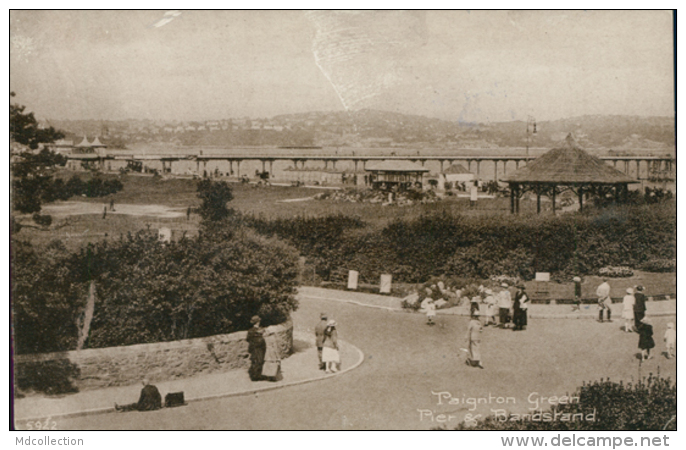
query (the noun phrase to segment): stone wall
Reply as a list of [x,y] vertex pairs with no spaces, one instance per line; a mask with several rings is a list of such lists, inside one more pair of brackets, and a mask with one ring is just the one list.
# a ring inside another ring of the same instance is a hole
[[[48,393],[56,393],[136,384],[146,377],[152,382],[190,377],[194,375],[248,368],[249,362],[247,332],[243,332],[177,341],[52,353],[46,354],[18,355],[14,358],[16,384],[21,390],[47,389]],[[268,344],[267,358],[274,354],[283,359],[291,353],[293,341],[293,324],[289,322],[265,328],[265,338]]]

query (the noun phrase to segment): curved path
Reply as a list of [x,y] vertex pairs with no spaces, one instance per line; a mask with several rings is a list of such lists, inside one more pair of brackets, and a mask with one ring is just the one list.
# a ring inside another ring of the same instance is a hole
[[[571,393],[583,382],[605,378],[630,380],[659,370],[662,375],[676,377],[676,363],[661,356],[661,337],[667,321],[675,321],[673,317],[655,317],[656,357],[640,366],[636,357],[638,336],[634,333],[622,333],[620,321],[603,324],[588,320],[531,320],[527,331],[519,332],[489,328],[484,329],[482,348],[485,370],[465,366],[462,351],[467,319],[461,316],[439,316],[437,326],[427,326],[423,315],[398,313],[325,299],[302,298],[293,322],[300,329],[315,326],[320,312],[325,311],[338,321],[340,337],[360,348],[366,355],[365,363],[350,373],[312,383],[245,396],[222,398],[192,403],[185,407],[144,413],[110,414],[62,419],[57,424],[58,429],[243,429],[247,430],[288,429],[359,429],[427,429],[440,425],[438,413],[444,413],[445,425],[455,425],[469,414],[488,414],[495,405],[497,397],[513,397],[516,403],[508,405],[511,411],[525,412],[531,405],[527,400]],[[438,392],[449,392],[459,404],[438,403]],[[490,398],[491,404],[482,404],[473,412],[468,398]]]

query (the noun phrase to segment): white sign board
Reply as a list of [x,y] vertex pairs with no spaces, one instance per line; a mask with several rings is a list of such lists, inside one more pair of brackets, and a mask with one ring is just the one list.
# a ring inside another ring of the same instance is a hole
[[172,230],[166,227],[161,227],[158,231],[159,240],[163,242],[170,242],[171,240],[172,234]]
[[535,281],[540,282],[549,282],[550,280],[550,273],[546,272],[536,272],[535,277]]
[[357,290],[358,284],[359,272],[354,270],[350,270],[349,272],[347,288],[351,290]]
[[391,291],[392,275],[388,274],[383,274],[380,278],[380,293],[383,293],[390,294]]

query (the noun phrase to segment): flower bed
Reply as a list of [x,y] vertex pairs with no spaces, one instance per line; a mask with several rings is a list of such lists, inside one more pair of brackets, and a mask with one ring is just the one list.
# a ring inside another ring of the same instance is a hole
[[633,276],[633,271],[630,267],[622,266],[616,266],[618,267],[610,266],[599,269],[599,276],[616,278],[620,278],[629,277]]

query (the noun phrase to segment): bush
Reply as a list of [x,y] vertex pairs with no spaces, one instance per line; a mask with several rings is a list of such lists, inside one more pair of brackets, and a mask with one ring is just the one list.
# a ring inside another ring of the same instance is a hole
[[543,430],[557,430],[584,431],[603,430],[626,431],[661,430],[676,430],[676,384],[670,380],[651,375],[634,384],[632,383],[612,382],[608,380],[585,384],[577,390],[573,397],[579,397],[579,402],[558,405],[555,410],[549,410],[544,413],[557,413],[583,414],[584,418],[595,412],[595,421],[587,420],[567,421],[555,420],[546,422],[529,420],[511,421],[492,416],[474,426],[462,423],[455,430],[526,430],[530,431]]
[[640,269],[649,272],[676,272],[676,259],[667,259],[655,258],[647,261],[640,265]]
[[49,215],[41,215],[37,213],[33,213],[32,220],[38,225],[44,227],[49,227],[52,223],[52,217]]
[[23,391],[33,391],[40,392],[50,395],[57,395],[78,392],[78,388],[74,384],[74,380],[78,379],[80,372],[78,367],[65,358],[59,360],[28,363],[16,365],[16,384],[17,388]]
[[92,322],[88,343],[89,347],[101,347],[194,338],[249,329],[252,315],[260,315],[265,326],[284,322],[298,305],[294,295],[297,276],[297,256],[291,248],[282,243],[256,235],[248,230],[237,230],[228,239],[226,234],[204,234],[198,238],[162,244],[153,233],[141,233],[121,240],[115,244],[101,244],[78,257],[84,281],[89,273],[99,273],[96,279],[98,302]]
[[369,227],[357,219],[337,216],[307,219],[301,218],[269,220],[251,218],[243,221],[263,234],[280,236],[297,248],[301,254],[316,265],[318,275],[329,282],[329,275],[339,268],[353,268],[359,271],[361,279],[376,280],[381,273],[391,273],[397,282],[420,283],[433,277],[461,276],[482,279],[502,275],[523,280],[531,280],[537,272],[549,272],[554,277],[570,278],[574,276],[596,274],[601,267],[623,265],[638,267],[647,260],[676,258],[676,209],[673,201],[651,205],[618,207],[560,216],[521,216],[467,217],[445,213],[424,215],[412,220],[395,220],[380,230]]
[[249,329],[252,315],[260,315],[267,326],[284,322],[297,307],[295,292],[299,258],[292,248],[277,240],[260,236],[235,224],[226,224],[225,230],[219,227],[196,238],[167,243],[160,242],[156,233],[144,231],[113,241],[105,241],[85,247],[76,253],[69,253],[60,242],[52,243],[39,253],[26,243],[12,242],[12,308],[16,353],[48,352],[74,349],[78,338],[78,320],[85,307],[88,285],[95,282],[97,302],[86,345],[91,348],[175,340],[227,333]]
[[38,252],[27,242],[13,240],[11,247],[11,267],[12,273],[11,296],[14,348],[17,353],[53,352],[74,349],[78,338],[77,319],[86,302],[86,291],[83,285],[76,282],[69,264],[69,254],[61,243],[54,242]]
[[227,207],[227,203],[233,199],[232,190],[226,181],[214,181],[208,178],[205,178],[198,182],[197,190],[198,196],[202,202],[198,210],[200,215],[204,221],[219,221],[225,219],[231,214],[231,210]]
[[85,193],[86,188],[86,184],[78,175],[73,175],[67,182],[65,187],[67,192],[72,196],[80,196]]

